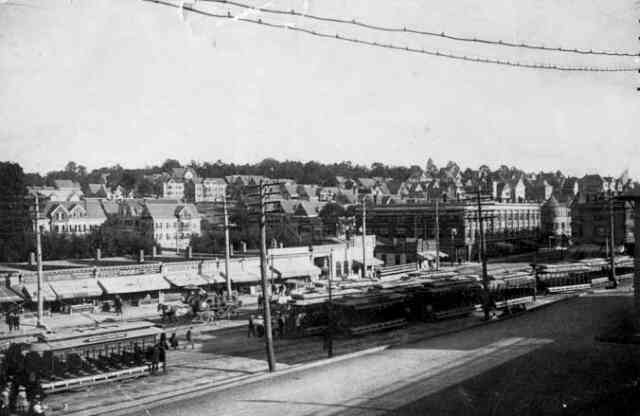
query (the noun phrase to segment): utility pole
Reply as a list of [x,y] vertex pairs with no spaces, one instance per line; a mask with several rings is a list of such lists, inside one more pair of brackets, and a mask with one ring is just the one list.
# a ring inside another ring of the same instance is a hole
[[479,248],[479,255],[481,259],[482,267],[482,283],[484,291],[483,304],[483,308],[485,320],[489,320],[489,309],[490,305],[489,300],[489,282],[487,272],[487,263],[485,249],[484,224],[482,214],[482,204],[481,199],[480,186],[477,187],[477,212],[478,218],[480,239]]
[[366,278],[367,273],[366,254],[366,200],[367,199],[363,198],[362,205],[363,205],[362,224],[362,264],[363,268],[362,273],[362,278]]
[[328,308],[327,341],[327,348],[328,358],[333,357],[333,319],[332,286],[332,280],[335,273],[334,267],[335,269],[334,251],[332,248],[330,251],[329,275],[328,288]]
[[223,198],[224,223],[225,233],[225,272],[227,291],[228,296],[230,299],[232,289],[231,284],[231,280],[229,263],[230,259],[230,247],[228,213],[226,195],[224,195]]
[[264,182],[261,179],[259,186],[259,200],[260,218],[259,222],[260,230],[260,255],[261,277],[261,282],[263,297],[264,321],[266,349],[268,361],[269,371],[272,372],[276,370],[272,333],[272,327],[270,305],[270,300],[271,296],[267,282],[267,264],[266,233],[266,205],[264,200],[267,195]]
[[39,199],[37,191],[35,192],[35,224],[36,246],[37,275],[37,327],[39,328],[43,327],[43,292],[42,294],[43,278],[42,253],[41,236],[39,224]]
[[617,279],[615,269],[615,230],[614,209],[614,205],[613,196],[611,193],[609,200],[609,212],[610,240],[610,257],[611,279],[614,287],[617,287]]
[[439,199],[436,199],[435,204],[435,233],[436,255],[436,270],[439,270],[440,266],[440,238],[439,215]]

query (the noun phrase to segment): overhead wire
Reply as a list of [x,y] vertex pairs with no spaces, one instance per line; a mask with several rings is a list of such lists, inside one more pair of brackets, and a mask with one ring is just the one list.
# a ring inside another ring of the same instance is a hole
[[403,46],[391,43],[382,43],[364,40],[339,34],[331,34],[289,24],[269,22],[259,18],[255,19],[233,15],[230,11],[226,14],[219,14],[195,8],[189,5],[179,5],[163,0],[142,0],[175,8],[181,8],[193,13],[209,17],[231,20],[260,25],[264,27],[283,29],[306,34],[312,36],[380,48],[426,55],[462,61],[490,64],[513,67],[568,72],[630,72],[640,70],[640,67],[612,67],[566,66],[551,64],[527,63],[517,61],[468,56],[428,49]]
[[250,4],[228,0],[199,0],[206,3],[214,3],[225,4],[265,13],[281,15],[297,16],[312,20],[350,25],[373,30],[392,33],[408,33],[427,36],[456,41],[492,45],[497,46],[569,53],[588,55],[597,55],[627,57],[635,57],[640,56],[640,52],[635,52],[608,50],[598,50],[561,47],[553,47],[522,42],[518,43],[500,40],[494,40],[449,34],[445,32],[430,31],[410,28],[405,26],[401,27],[393,27],[377,25],[353,19],[348,19],[315,15],[302,12],[298,12],[293,9],[288,10],[263,7],[257,7]]

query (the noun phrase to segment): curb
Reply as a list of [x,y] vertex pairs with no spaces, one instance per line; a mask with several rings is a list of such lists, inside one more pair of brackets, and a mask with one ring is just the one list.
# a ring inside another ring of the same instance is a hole
[[182,400],[200,396],[207,393],[214,393],[241,386],[250,384],[293,373],[336,363],[350,359],[377,353],[402,345],[409,345],[427,340],[461,332],[487,325],[501,322],[563,302],[588,294],[584,292],[566,295],[558,299],[527,310],[521,313],[508,315],[494,320],[476,322],[467,326],[436,332],[408,342],[394,342],[334,357],[293,365],[273,373],[263,372],[239,376],[234,378],[216,382],[204,383],[200,385],[187,387],[170,393],[160,393],[121,403],[102,407],[95,407],[68,413],[55,413],[56,415],[73,416],[99,416],[104,415],[123,416],[133,412],[146,410],[147,405],[151,404],[155,407],[177,400]]

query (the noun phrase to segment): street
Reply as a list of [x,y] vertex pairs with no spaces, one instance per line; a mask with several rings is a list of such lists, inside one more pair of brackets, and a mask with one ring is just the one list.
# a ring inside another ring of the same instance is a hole
[[[405,344],[381,352],[280,376],[235,388],[171,402],[139,411],[134,415],[256,415],[396,414],[401,415],[424,414],[585,414],[597,406],[607,414],[607,406],[617,406],[630,411],[637,402],[628,395],[620,394],[640,376],[640,349],[636,346],[597,343],[594,337],[618,324],[631,304],[631,297],[626,294],[614,296],[591,295],[559,303],[542,310],[493,324],[428,340]],[[607,398],[617,397],[616,403],[610,403]]]

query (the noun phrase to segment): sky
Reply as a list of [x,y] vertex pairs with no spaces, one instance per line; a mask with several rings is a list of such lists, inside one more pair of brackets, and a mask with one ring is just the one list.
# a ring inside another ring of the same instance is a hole
[[[638,73],[553,72],[466,62],[364,46],[236,21],[199,16],[143,0],[0,0],[0,160],[18,161],[27,171],[61,170],[69,159],[92,168],[115,164],[133,168],[162,163],[167,158],[202,161],[255,162],[268,158],[329,162],[346,160],[367,164],[377,161],[393,165],[424,165],[430,156],[439,166],[452,159],[464,167],[510,165],[529,171],[558,170],[575,175],[594,173],[617,175],[627,168],[634,177],[640,177],[640,98]],[[633,0],[457,0],[387,0],[245,0],[250,4],[369,22],[387,26],[410,27],[466,36],[573,48],[638,51],[640,6]],[[491,58],[581,66],[640,66],[638,58],[600,57],[480,45],[407,34],[390,34],[313,21],[295,16],[277,16],[248,12],[248,16],[375,41]],[[200,1],[194,7],[220,13],[240,13],[240,8]]]

